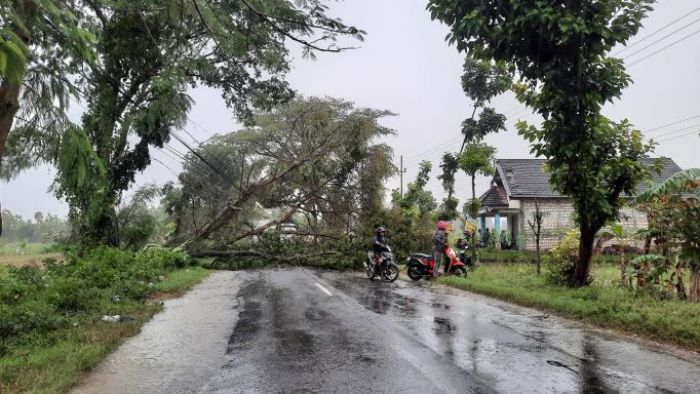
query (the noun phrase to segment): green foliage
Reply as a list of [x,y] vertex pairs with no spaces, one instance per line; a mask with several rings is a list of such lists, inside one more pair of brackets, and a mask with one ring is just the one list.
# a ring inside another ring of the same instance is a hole
[[89,282],[73,277],[58,277],[50,281],[44,290],[47,303],[52,305],[59,311],[73,313],[95,311],[98,306],[100,293],[97,288],[91,287]]
[[[486,105],[491,99],[508,90],[511,85],[511,76],[509,70],[502,64],[495,64],[489,61],[482,61],[468,55],[465,61],[462,79],[462,87],[465,93],[473,102],[474,109],[471,117],[462,122],[462,131],[465,143],[478,143],[487,135],[505,129],[506,117]],[[480,111],[477,119],[477,111]]]
[[463,170],[471,179],[472,197],[468,204],[468,213],[471,218],[476,219],[478,215],[480,207],[480,200],[476,198],[475,183],[475,178],[477,174],[488,176],[495,173],[495,169],[493,165],[495,158],[496,149],[484,143],[469,143],[459,159],[459,168]]
[[[689,300],[700,303],[700,243],[698,235],[700,231],[700,169],[690,169],[676,174],[638,197],[638,201],[647,211],[650,217],[650,223],[651,235],[658,237],[662,242],[662,252],[668,252],[669,247],[676,246],[680,248],[679,256],[683,261],[683,265],[689,265],[692,271],[690,289],[688,295]],[[677,287],[679,294],[685,290],[681,287]]]
[[22,337],[35,334],[46,335],[53,331],[87,319],[95,319],[118,306],[113,303],[113,297],[118,295],[120,302],[141,301],[154,292],[157,284],[170,272],[191,264],[191,259],[183,253],[160,248],[151,248],[138,253],[102,247],[92,250],[81,256],[69,256],[67,263],[47,265],[45,269],[34,267],[0,267],[0,355]]
[[163,192],[162,188],[154,185],[148,185],[138,189],[134,194],[127,204],[123,204],[118,211],[117,216],[119,227],[119,237],[122,247],[134,249],[141,249],[149,243],[153,241],[157,241],[158,231],[165,231],[163,221],[165,221],[165,217],[159,214],[159,209],[151,205],[157,197],[161,196]]
[[112,221],[113,209],[108,191],[107,169],[104,162],[98,155],[84,131],[76,127],[67,130],[63,137],[58,156],[57,167],[58,171],[56,193],[59,198],[65,198],[70,207],[69,216],[72,225],[73,237],[76,242],[87,245],[97,243],[106,237],[112,242],[116,241],[117,234],[110,232],[114,229],[108,224]]
[[[65,114],[70,96],[77,97],[78,93],[73,79],[65,77],[69,75],[78,75],[80,69],[95,60],[93,45],[96,38],[79,21],[80,10],[75,4],[57,0],[32,0],[28,1],[14,1],[0,7],[0,75],[7,76],[3,80],[2,106],[11,110],[2,112],[3,124],[0,134],[8,137],[9,150],[5,151],[5,145],[0,143],[0,153],[3,157],[0,175],[3,179],[12,179],[22,170],[33,166],[42,161],[52,161],[51,157],[55,157],[58,138],[69,122]],[[24,122],[10,132],[10,128],[18,110]],[[18,85],[22,86],[21,92],[13,88]]]
[[284,222],[295,222],[302,233],[336,236],[354,231],[364,221],[382,208],[385,194],[384,181],[396,171],[391,161],[393,151],[388,145],[376,142],[379,138],[395,134],[393,130],[380,125],[380,118],[393,115],[386,111],[355,107],[352,103],[332,98],[298,98],[269,112],[260,112],[255,115],[256,126],[213,138],[186,158],[180,180],[183,187],[166,189],[164,202],[168,213],[177,226],[177,235],[185,238],[194,234],[200,240],[207,239],[227,247],[239,241],[245,241]]
[[16,33],[9,29],[5,28],[0,28],[0,77],[5,80],[11,81],[16,83],[20,81],[25,73],[26,65],[26,56],[27,48],[24,42],[18,37]]
[[[572,273],[577,260],[579,244],[579,232],[571,229],[562,240],[543,257],[545,269],[545,277],[548,282],[553,285],[561,286],[570,284]],[[589,277],[587,281],[589,282],[593,279]]]
[[531,142],[533,154],[547,158],[552,184],[557,191],[573,198],[581,234],[581,250],[573,284],[585,284],[595,234],[606,222],[617,219],[622,204],[619,199],[622,193],[632,193],[636,184],[649,175],[640,160],[651,151],[653,145],[644,143],[640,132],[632,129],[627,121],[611,122],[600,114],[603,105],[619,96],[630,80],[620,59],[608,57],[608,53],[618,44],[623,44],[637,32],[654,0],[609,0],[597,2],[542,2],[533,8],[531,2],[524,0],[511,1],[505,6],[499,0],[456,2],[452,0],[430,0],[428,7],[432,17],[446,23],[451,30],[448,40],[470,56],[481,61],[502,64],[521,78],[514,88],[517,98],[545,118],[540,127],[518,123],[519,132]]
[[315,242],[301,237],[282,238],[279,232],[271,231],[263,234],[257,242],[238,243],[235,249],[230,250],[235,254],[230,257],[217,257],[207,264],[210,268],[225,268],[234,270],[260,268],[272,266],[288,265],[343,270],[359,268],[366,257],[366,249],[360,239],[323,239]]
[[[58,174],[59,196],[66,198],[72,209],[71,219],[77,240],[118,245],[116,209],[124,192],[133,183],[136,173],[145,169],[151,162],[149,149],[167,144],[173,129],[185,127],[191,102],[188,92],[193,87],[206,86],[219,90],[226,104],[243,122],[252,122],[254,108],[269,110],[275,105],[289,100],[294,93],[284,79],[289,69],[288,41],[302,45],[307,56],[316,51],[338,52],[344,48],[336,41],[342,38],[363,39],[364,32],[327,15],[327,7],[317,0],[298,2],[279,1],[159,2],[157,7],[151,0],[140,0],[115,2],[110,0],[63,2],[51,0],[38,0],[23,3],[41,3],[40,11],[24,31],[30,33],[50,27],[70,25],[66,30],[58,29],[62,40],[52,34],[53,40],[43,41],[44,35],[30,41],[54,44],[37,51],[35,68],[44,72],[34,73],[30,91],[47,91],[70,92],[83,98],[87,109],[81,120],[81,128],[107,172],[97,182],[101,194],[96,198],[75,188],[83,177],[78,164],[75,179]],[[59,157],[59,167],[65,168],[67,152],[57,152],[50,147],[65,128],[64,94],[38,94],[24,99],[28,102],[50,103],[54,97],[60,96],[57,111],[62,125],[48,128],[32,127],[19,142],[48,149],[27,150],[19,147],[13,151],[22,157],[10,168],[19,168],[29,164],[28,155],[51,163]],[[81,37],[90,39],[84,52],[78,42]],[[55,14],[57,18],[44,18],[43,12]],[[80,77],[66,80],[66,74]],[[56,51],[57,47],[76,50]]]
[[530,264],[483,264],[465,279],[453,277],[443,278],[440,282],[455,287],[495,297],[526,306],[538,308],[571,318],[577,319],[597,325],[676,344],[694,349],[700,349],[700,310],[699,305],[677,300],[666,300],[618,286],[603,278],[616,278],[619,271],[614,267],[593,264],[592,274],[595,280],[590,287],[573,288],[553,285],[543,276],[537,276]]
[[[190,263],[188,257],[181,253],[160,249],[136,253],[105,250],[91,252],[87,258],[73,257],[68,264],[47,265],[45,269],[29,268],[16,269],[0,267],[0,308],[0,392],[66,392],[78,381],[82,374],[94,367],[125,339],[138,333],[140,326],[161,308],[159,303],[140,301],[141,295],[123,292],[127,288],[141,288],[140,277],[127,272],[119,276],[119,281],[101,289],[89,281],[78,277],[74,267],[90,263],[82,260],[88,259],[104,268],[97,260],[107,259],[113,262],[121,255],[125,268],[131,262],[137,265],[151,265],[171,268],[159,269],[161,275],[153,285],[145,284],[149,294],[178,294],[188,289],[206,276],[209,271],[194,266],[173,271],[172,267]],[[117,323],[100,322],[102,315],[122,315],[134,319]],[[23,288],[20,297],[11,296],[7,303],[3,291],[9,282],[13,288]]]
[[431,192],[425,189],[430,177],[430,173],[432,169],[432,164],[428,161],[421,161],[419,165],[419,172],[416,177],[415,181],[408,184],[407,191],[402,197],[395,190],[392,196],[392,202],[394,206],[400,208],[404,214],[408,215],[414,218],[423,218],[437,208],[437,204]]
[[455,220],[459,215],[457,208],[459,204],[459,200],[452,196],[455,194],[455,175],[459,168],[459,164],[457,156],[453,153],[445,152],[440,165],[442,172],[437,178],[441,180],[443,188],[448,194],[441,206],[438,215],[438,220]]
[[495,158],[496,148],[483,143],[476,144],[469,144],[459,159],[459,168],[471,177],[477,174],[488,176],[493,175],[495,171],[493,164],[494,158]]

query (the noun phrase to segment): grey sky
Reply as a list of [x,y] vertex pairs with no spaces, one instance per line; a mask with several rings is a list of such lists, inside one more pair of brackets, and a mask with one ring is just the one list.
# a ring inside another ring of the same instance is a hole
[[[471,106],[460,87],[463,56],[445,42],[447,27],[430,20],[423,0],[348,0],[333,5],[333,14],[368,31],[367,39],[360,49],[338,54],[320,54],[315,62],[295,55],[294,68],[287,79],[301,94],[309,96],[328,96],[344,98],[361,106],[392,110],[398,116],[385,119],[385,124],[397,130],[397,136],[386,141],[394,148],[397,166],[400,154],[404,156],[407,182],[415,177],[420,159],[430,159],[434,164],[430,188],[440,200],[444,195],[437,179],[439,158],[444,151],[456,149],[461,121],[471,113]],[[615,104],[606,107],[606,114],[614,119],[627,118],[643,131],[700,114],[700,33],[629,68],[634,83]],[[25,172],[17,179],[0,187],[2,207],[29,218],[38,210],[66,215],[66,204],[56,200],[48,189],[53,179],[53,170],[44,167]],[[648,133],[662,142],[657,148],[656,154],[671,157],[683,168],[700,167],[700,139],[697,135],[700,122],[699,118]],[[198,125],[190,124],[187,130],[199,140],[204,140],[213,134],[232,131],[236,125],[215,90],[199,89],[191,94],[196,102],[189,117]],[[518,105],[510,93],[494,100],[493,104],[500,111],[510,115],[508,131],[487,138],[487,142],[498,148],[498,158],[530,158],[528,144],[515,133],[512,123],[519,118],[534,120],[522,106],[507,112]],[[667,0],[660,2],[644,23],[645,27],[631,43],[677,18],[700,7],[699,0]],[[137,177],[137,185],[152,183],[162,184],[177,178],[161,164],[154,164]],[[699,22],[626,60],[628,65],[656,50],[700,29]],[[465,176],[459,176],[458,196],[463,203],[467,197],[468,190]],[[156,157],[177,173],[180,164],[162,153],[156,153]],[[625,57],[666,34],[659,34],[620,55]],[[700,17],[698,11],[664,33],[670,32]],[[478,180],[477,193],[485,191],[490,179]],[[388,183],[389,189],[398,188],[397,176]],[[178,150],[185,151],[177,142],[171,142]],[[73,107],[76,120],[81,108]]]

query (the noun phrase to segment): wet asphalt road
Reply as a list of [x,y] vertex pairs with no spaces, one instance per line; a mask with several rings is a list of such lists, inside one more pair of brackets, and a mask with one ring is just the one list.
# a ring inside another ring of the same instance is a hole
[[405,392],[409,393],[524,392],[631,392],[686,393],[697,392],[697,380],[700,375],[700,356],[631,341],[580,324],[469,293],[401,280],[393,284],[374,282],[355,274],[294,269],[216,273],[184,297],[166,302],[166,309],[145,326],[141,334],[126,342],[90,375],[74,393],[346,393]]

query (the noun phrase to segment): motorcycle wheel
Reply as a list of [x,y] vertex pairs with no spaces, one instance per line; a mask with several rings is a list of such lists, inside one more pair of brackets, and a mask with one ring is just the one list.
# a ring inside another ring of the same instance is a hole
[[459,277],[466,278],[467,276],[467,270],[463,267],[457,267],[452,270],[452,274]]
[[420,268],[414,265],[409,265],[407,270],[407,274],[409,278],[415,281],[416,281],[420,280],[423,276],[420,271]]
[[397,280],[399,276],[399,267],[396,265],[392,263],[386,265],[382,271],[382,278],[390,282],[393,282]]
[[373,280],[376,275],[373,268],[372,267],[372,263],[368,258],[366,265],[366,271],[367,277],[371,280]]

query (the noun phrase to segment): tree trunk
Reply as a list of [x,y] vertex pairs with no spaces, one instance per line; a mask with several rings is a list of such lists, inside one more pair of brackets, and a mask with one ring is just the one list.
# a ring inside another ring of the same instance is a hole
[[625,274],[627,266],[627,259],[625,253],[625,246],[626,246],[625,242],[621,240],[620,244],[621,244],[622,249],[621,253],[620,266],[620,277],[621,283],[624,283],[625,278]]
[[[21,83],[20,81],[12,81],[4,80],[0,88],[0,164],[4,155],[6,142],[13,125],[15,115],[19,109],[19,98]],[[26,15],[35,10],[35,5],[33,0],[23,0],[20,4],[19,10]],[[14,32],[25,45],[29,45],[31,39],[26,31],[15,29]],[[24,21],[27,29],[32,29],[28,21]],[[2,221],[0,217],[0,235],[2,235]]]
[[692,269],[689,292],[688,297],[689,301],[694,302],[700,302],[700,265],[696,265],[692,267]]
[[570,280],[570,284],[576,287],[588,285],[588,280],[590,269],[590,262],[592,257],[596,231],[594,229],[584,225],[580,225],[580,237],[578,258],[574,269],[573,276]]
[[[472,207],[470,207],[472,216],[475,221],[477,218],[478,214],[475,209],[471,209],[474,207],[476,197],[475,188],[475,177],[473,174],[471,178],[472,190]],[[473,264],[476,264],[477,260],[476,245],[476,239],[477,235],[476,229],[472,235],[471,256]]]
[[676,283],[675,285],[677,294],[680,299],[687,299],[687,293],[685,288],[684,279],[684,273],[683,266],[680,262],[676,266]]
[[[1,164],[4,153],[6,142],[12,127],[15,115],[19,109],[19,104],[18,100],[19,94],[19,84],[6,81],[0,87],[0,162]],[[0,217],[0,236],[2,233],[2,221]]]
[[541,273],[541,260],[540,239],[540,235],[539,232],[536,236],[536,271],[539,276]]
[[80,212],[76,223],[74,223],[73,237],[80,243],[87,245],[103,245],[115,247],[120,247],[119,226],[116,208],[116,204],[110,204],[103,201],[92,201],[84,204],[84,208]]

